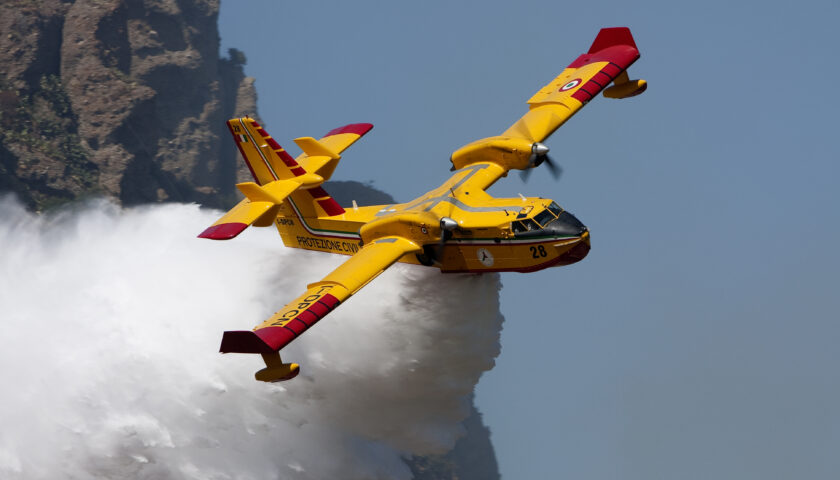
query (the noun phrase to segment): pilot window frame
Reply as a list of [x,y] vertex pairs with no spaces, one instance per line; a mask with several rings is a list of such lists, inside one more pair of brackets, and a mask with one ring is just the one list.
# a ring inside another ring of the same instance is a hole
[[518,220],[512,221],[511,228],[514,233],[524,233],[541,229],[540,225],[531,218],[523,218]]
[[544,228],[553,221],[557,218],[547,209],[540,211],[536,216],[532,219],[543,228]]
[[548,210],[552,212],[556,217],[559,217],[560,215],[564,210],[555,202],[550,202],[552,203],[547,206]]

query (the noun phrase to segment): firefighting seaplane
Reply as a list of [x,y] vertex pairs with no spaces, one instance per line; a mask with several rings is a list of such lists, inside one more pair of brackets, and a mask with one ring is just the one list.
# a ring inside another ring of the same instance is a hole
[[231,119],[227,123],[238,148],[255,181],[236,185],[245,198],[198,237],[219,240],[232,239],[249,226],[276,226],[285,246],[348,255],[349,259],[324,278],[308,285],[305,292],[252,330],[224,332],[220,352],[261,354],[267,367],[254,374],[257,380],[271,382],[291,379],[299,374],[299,364],[283,362],[278,352],[396,262],[418,264],[449,272],[529,272],[579,262],[590,250],[589,231],[576,217],[551,200],[537,197],[494,198],[485,191],[514,168],[525,172],[544,164],[554,173],[557,169],[548,156],[549,147],[541,143],[600,92],[607,98],[627,98],[644,92],[648,84],[643,80],[630,80],[626,69],[641,56],[627,27],[601,29],[590,48],[528,100],[529,111],[503,133],[467,144],[451,155],[452,176],[439,187],[405,204],[341,207],[321,186],[333,173],[343,151],[373,128],[371,124],[359,123],[336,128],[320,139],[304,137],[293,140],[304,153],[293,159],[256,120],[248,117]]

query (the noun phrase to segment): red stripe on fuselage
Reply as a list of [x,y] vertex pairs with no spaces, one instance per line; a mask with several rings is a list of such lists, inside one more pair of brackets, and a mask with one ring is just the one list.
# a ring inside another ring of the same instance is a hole
[[331,196],[320,186],[319,187],[313,188],[308,190],[313,199],[317,199]]
[[324,210],[328,216],[334,216],[343,214],[345,211],[335,200],[331,198],[323,199],[317,200],[317,202]]
[[345,211],[321,186],[308,190],[310,194],[324,210],[328,216],[342,215]]

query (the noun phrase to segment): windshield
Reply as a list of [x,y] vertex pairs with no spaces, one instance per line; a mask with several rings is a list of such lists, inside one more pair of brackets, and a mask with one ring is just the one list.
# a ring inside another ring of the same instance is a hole
[[548,210],[544,210],[537,215],[534,219],[535,219],[537,223],[544,227],[554,220],[555,220],[555,216]]
[[559,217],[563,210],[559,205],[554,202],[552,202],[548,207],[548,208],[554,215]]

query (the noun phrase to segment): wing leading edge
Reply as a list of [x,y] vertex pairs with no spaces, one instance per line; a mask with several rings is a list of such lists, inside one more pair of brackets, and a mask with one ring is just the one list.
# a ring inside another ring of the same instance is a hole
[[220,348],[221,353],[249,353],[270,354],[283,348],[376,277],[405,254],[422,252],[422,248],[413,242],[401,237],[386,237],[378,239],[367,245],[336,269],[318,282],[308,285],[306,292],[270,317],[252,331],[228,331],[224,333]]
[[[523,138],[533,142],[542,142],[586,104],[606,88],[605,96],[616,98],[624,98],[642,93],[646,88],[646,82],[642,80],[630,81],[625,72],[628,67],[638,59],[640,55],[629,28],[623,27],[601,29],[587,52],[581,55],[564,69],[562,73],[532,96],[528,101],[531,110],[501,135]],[[608,87],[610,83],[614,83],[614,87]],[[637,88],[626,88],[631,85]]]
[[547,150],[545,145],[539,145],[600,92],[611,98],[624,98],[642,93],[648,84],[643,80],[630,80],[625,70],[641,56],[627,27],[601,29],[587,53],[582,54],[561,73],[528,100],[530,110],[500,135],[478,140],[462,147],[451,154],[452,170],[458,170],[477,163],[495,164],[499,166],[496,177],[485,182],[484,189],[512,169],[523,169],[539,166],[536,151]]

